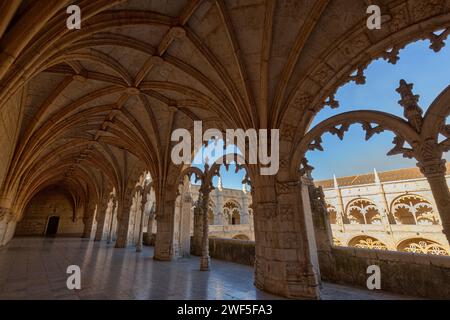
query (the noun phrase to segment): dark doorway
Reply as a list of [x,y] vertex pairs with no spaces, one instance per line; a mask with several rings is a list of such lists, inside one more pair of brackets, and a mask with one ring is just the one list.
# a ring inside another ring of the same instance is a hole
[[59,223],[60,218],[57,216],[53,216],[49,218],[47,226],[45,235],[48,236],[54,236],[57,234]]

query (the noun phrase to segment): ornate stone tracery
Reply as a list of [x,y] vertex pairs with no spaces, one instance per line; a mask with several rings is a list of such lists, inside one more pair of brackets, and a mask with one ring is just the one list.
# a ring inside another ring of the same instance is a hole
[[349,246],[364,249],[384,250],[388,250],[387,246],[375,238],[369,237],[360,236],[353,239],[349,242]]
[[396,220],[397,224],[417,224],[426,225],[439,224],[439,218],[435,212],[433,207],[429,201],[422,197],[417,195],[405,195],[396,199],[392,204],[392,211]]
[[419,254],[425,254],[445,256],[449,256],[450,254],[445,248],[436,242],[425,239],[411,239],[403,241],[398,247],[398,250],[401,251]]

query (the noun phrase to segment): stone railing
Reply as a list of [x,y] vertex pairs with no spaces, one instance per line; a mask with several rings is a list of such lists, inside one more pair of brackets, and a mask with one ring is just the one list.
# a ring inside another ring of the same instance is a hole
[[[321,278],[324,281],[365,288],[368,277],[367,270],[368,266],[373,265],[379,266],[381,271],[381,290],[405,295],[413,297],[421,297],[443,299],[450,299],[450,257],[387,251],[372,250],[344,247],[334,247],[329,251],[319,252]],[[210,256],[215,259],[228,261],[245,265],[254,266],[255,242],[231,239],[209,238]]]
[[229,261],[241,264],[253,266],[254,265],[255,249],[255,241],[250,241],[229,239],[217,238],[209,238],[209,250],[211,258]]
[[417,297],[421,297],[441,299],[450,299],[450,257],[387,251],[372,250],[343,247],[333,247],[329,253],[321,253],[319,257],[320,261],[320,268],[322,279],[330,282],[367,288],[367,280],[370,275],[367,274],[367,268],[371,265],[376,265],[380,267],[381,273],[381,290]]

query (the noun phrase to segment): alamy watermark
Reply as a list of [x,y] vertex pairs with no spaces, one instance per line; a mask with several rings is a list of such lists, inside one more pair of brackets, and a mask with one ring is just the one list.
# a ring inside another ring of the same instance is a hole
[[71,290],[80,290],[81,288],[81,270],[79,266],[77,265],[69,265],[67,269],[66,273],[71,275],[67,278],[66,284],[68,289]]
[[377,265],[370,265],[367,269],[367,274],[371,275],[367,278],[366,284],[368,289],[371,290],[380,290],[381,288],[381,268]]
[[[263,129],[257,130],[252,128],[245,131],[242,129],[226,129],[225,138],[220,130],[216,129],[208,129],[203,133],[202,121],[194,121],[194,137],[192,137],[191,132],[186,129],[180,128],[173,131],[171,138],[171,142],[179,142],[172,148],[171,157],[173,163],[177,165],[182,164],[203,164],[203,159],[199,160],[192,160],[192,145],[194,145],[194,150],[198,151],[202,150],[203,143],[214,141],[214,147],[211,154],[220,155],[225,150],[237,146],[238,150],[242,152],[241,157],[236,157],[234,153],[229,153],[222,157],[220,157],[214,162],[223,164],[224,159],[226,164],[230,164],[234,163],[241,164],[261,164],[260,175],[274,175],[278,173],[279,167],[279,129]],[[223,147],[217,142],[223,141]]]

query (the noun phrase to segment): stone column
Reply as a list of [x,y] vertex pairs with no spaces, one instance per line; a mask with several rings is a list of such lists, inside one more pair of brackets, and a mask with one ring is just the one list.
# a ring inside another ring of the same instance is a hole
[[223,225],[223,197],[222,190],[217,189],[215,190],[216,200],[216,206],[214,216],[214,224],[217,225]]
[[192,200],[191,196],[189,192],[184,192],[181,196],[180,228],[179,233],[180,231],[180,251],[179,253],[181,257],[186,257],[190,256],[190,232],[191,212]]
[[310,240],[314,237],[314,230],[310,228],[304,208],[302,191],[299,181],[274,182],[270,181],[264,184],[252,181],[252,187],[255,228],[255,285],[262,290],[290,298],[318,299],[319,295],[319,286],[318,277],[312,261]]
[[124,248],[128,246],[130,242],[130,220],[131,214],[132,194],[124,195],[123,202],[119,204],[117,215],[117,236],[115,248]]
[[146,187],[142,188],[142,187],[138,190],[142,193],[141,202],[141,211],[140,220],[139,233],[136,248],[136,252],[142,252],[143,232],[145,209],[147,201],[149,189],[146,184]]
[[200,188],[201,202],[201,207],[203,227],[202,230],[202,253],[200,261],[200,271],[209,271],[210,267],[209,244],[209,229],[208,212],[210,196],[210,193],[213,189],[210,187],[208,182],[202,182],[202,187]]
[[162,204],[157,206],[156,223],[157,221],[157,230],[155,244],[155,250],[154,259],[164,261],[171,261],[173,258],[173,246],[174,226],[175,220],[174,222],[175,197],[171,195],[165,195],[165,198]]
[[[305,211],[308,210],[307,204],[309,201],[312,214],[312,220],[314,225],[315,235],[315,245],[319,254],[323,252],[327,253],[331,252],[331,248],[333,241],[332,231],[329,219],[329,215],[327,210],[324,192],[321,187],[316,187],[311,179],[304,177],[301,179],[302,183],[302,187],[308,189],[308,195],[304,194],[303,200],[304,202]],[[317,273],[319,274],[320,269],[318,264],[315,265]],[[314,256],[315,252],[312,252],[312,256]]]
[[111,209],[110,222],[108,235],[107,239],[107,243],[110,244],[112,242],[113,232],[114,219],[115,215],[115,210],[117,206],[117,202],[113,199],[113,204]]
[[95,208],[96,207],[91,204],[90,203],[85,211],[85,217],[87,214],[87,218],[84,219],[84,223],[85,223],[82,237],[85,238],[89,238],[89,240],[92,236],[95,218],[96,213]]
[[13,237],[9,234],[10,232],[10,223],[12,219],[13,216],[11,210],[8,208],[0,207],[0,246],[6,245],[10,240]]
[[242,201],[242,205],[241,220],[241,224],[249,224],[249,214],[248,203],[247,194],[248,193],[244,192],[244,186],[243,184]]
[[431,189],[442,222],[443,232],[446,236],[450,244],[450,193],[449,188],[447,184],[445,176],[446,172],[445,160],[435,159],[437,160],[431,160],[419,162],[418,165],[424,175],[427,179]]
[[106,226],[106,218],[108,206],[108,203],[105,198],[101,203],[99,207],[97,209],[97,227],[95,233],[94,241],[101,241],[103,238],[104,231]]
[[193,237],[191,247],[191,252],[192,254],[197,256],[201,256],[202,252],[201,247],[202,249],[203,222],[202,209],[201,211],[200,204],[201,196],[199,193],[199,198],[194,208],[194,224]]
[[147,226],[147,231],[149,240],[153,233],[153,227],[155,216],[155,205],[153,201],[149,214],[149,216]]

